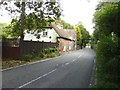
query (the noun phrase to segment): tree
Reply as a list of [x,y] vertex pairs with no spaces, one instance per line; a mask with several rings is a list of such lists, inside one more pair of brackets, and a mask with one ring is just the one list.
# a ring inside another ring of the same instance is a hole
[[20,35],[20,29],[18,20],[14,19],[13,18],[11,23],[12,24],[10,24],[3,28],[3,36],[5,36],[7,38],[18,38]]
[[115,87],[119,88],[120,84],[119,82],[120,76],[119,71],[120,73],[120,65],[119,67],[120,61],[119,62],[120,55],[117,53],[120,53],[120,24],[119,26],[120,20],[120,2],[112,3],[114,2],[103,2],[99,4],[94,15],[95,30],[93,35],[95,40],[99,40],[99,42],[97,44],[97,49],[96,51],[97,59],[96,63],[97,61],[97,88],[117,88]]
[[5,23],[1,23],[0,21],[0,35],[1,35],[4,27],[8,25]]
[[[11,15],[18,20],[17,22],[18,29],[20,32],[20,36],[22,41],[24,37],[23,31],[24,32],[25,29],[30,30],[35,29],[33,30],[40,29],[38,30],[43,30],[43,28],[41,27],[46,26],[47,22],[49,22],[49,23],[60,17],[61,13],[61,11],[62,11],[60,7],[59,2],[58,2],[55,0],[53,1],[55,2],[51,2],[51,0],[47,0],[46,2],[39,2],[31,0],[30,2],[24,2],[24,0],[23,0],[19,2],[15,2],[11,1],[9,2],[5,1],[1,2],[0,6],[3,7],[11,13],[12,13]],[[14,16],[19,15],[19,19],[17,16],[17,18]],[[28,12],[30,13],[27,13]]]
[[100,7],[99,8],[94,15],[94,20],[93,20],[96,26],[94,26],[98,28],[96,29],[101,33],[105,33],[103,34],[108,35],[112,33],[113,31],[119,38],[120,36],[119,32],[120,34],[119,28],[120,28],[118,24],[119,22],[120,24],[120,19],[119,14],[120,10],[119,7],[119,3],[103,3],[99,5],[103,5]]
[[7,25],[6,23],[1,23],[0,21],[0,39],[2,39],[1,35],[2,37],[3,35],[3,31],[4,27],[8,26]]
[[75,28],[77,36],[77,45],[81,45],[82,41],[82,36],[81,31],[79,26],[76,26]]
[[74,25],[73,27],[72,25],[68,23],[63,20],[60,20],[62,25],[63,25],[63,29],[74,29]]
[[[12,13],[13,16],[15,16],[19,14],[19,17],[14,17],[18,20],[14,26],[14,27],[18,27],[17,32],[19,33],[20,39],[20,55],[22,55],[23,45],[24,33],[25,29],[28,30],[33,30],[31,29],[36,28],[35,31],[36,29],[41,31],[43,26],[46,26],[47,22],[47,21],[51,23],[51,22],[60,17],[61,13],[61,9],[59,4],[60,3],[55,0],[53,1],[55,2],[51,2],[51,0],[48,0],[45,2],[42,1],[42,2],[31,0],[29,1],[31,2],[25,2],[25,0],[21,0],[20,2],[14,2],[14,0],[13,1],[9,1],[9,2],[6,1],[0,2],[0,7],[3,7],[11,13]],[[32,27],[30,26],[31,24],[32,26]],[[28,12],[30,13],[27,13]]]
[[89,41],[90,36],[89,33],[84,27],[82,23],[78,23],[80,24],[76,25],[77,37],[77,44],[81,46],[81,49],[84,45],[84,48]]

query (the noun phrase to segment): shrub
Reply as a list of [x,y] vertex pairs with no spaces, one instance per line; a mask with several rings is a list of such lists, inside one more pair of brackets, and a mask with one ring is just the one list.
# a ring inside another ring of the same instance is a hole
[[39,55],[40,58],[43,58],[44,56],[43,52],[42,54],[41,52]]
[[27,55],[23,55],[20,59],[20,60],[25,61],[30,61],[32,59],[32,55],[28,54]]
[[96,65],[97,63],[97,80],[98,78],[97,82],[97,84],[98,82],[97,87],[103,87],[101,88],[109,87],[110,89],[110,85],[112,85],[111,88],[114,87],[120,86],[117,84],[119,84],[118,81],[119,75],[118,71],[119,72],[118,70],[120,69],[119,66],[120,61],[119,60],[119,54],[117,54],[118,52],[118,41],[117,37],[113,36],[104,36],[102,37],[101,37],[99,42],[98,43],[96,52],[97,58]]
[[49,58],[55,57],[57,55],[54,53],[50,53],[46,56]]
[[102,81],[98,83],[97,84],[96,88],[119,88],[116,84],[111,82],[106,82]]

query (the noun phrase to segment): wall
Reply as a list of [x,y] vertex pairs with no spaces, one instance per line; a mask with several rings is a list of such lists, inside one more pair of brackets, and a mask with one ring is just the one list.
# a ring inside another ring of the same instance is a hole
[[[29,33],[25,32],[25,35],[24,40],[27,41],[39,41],[43,42],[41,41],[48,42],[56,42],[56,39],[58,35],[55,31],[54,29],[46,29],[46,30],[39,33],[35,32],[34,33],[34,34]],[[36,34],[36,33],[40,35],[40,38],[39,39],[35,37],[37,36],[33,35]],[[45,36],[44,37],[43,32],[47,32],[47,35]],[[51,38],[50,39],[50,37],[51,37]]]
[[69,51],[75,50],[75,42],[73,41],[62,38],[58,38],[59,44],[59,50],[61,53]]

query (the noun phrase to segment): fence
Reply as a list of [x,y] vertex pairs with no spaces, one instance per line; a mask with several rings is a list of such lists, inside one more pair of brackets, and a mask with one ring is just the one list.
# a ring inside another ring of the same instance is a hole
[[[57,43],[45,42],[31,41],[23,41],[22,46],[22,48],[20,48],[20,43],[18,39],[6,39],[8,40],[3,40],[2,43],[2,58],[3,60],[10,59],[19,59],[20,57],[21,56],[27,54],[32,54],[32,52],[36,51],[40,51],[45,48],[57,47],[58,46]],[[20,53],[20,49],[22,49],[22,53]]]
[[22,54],[32,54],[32,52],[36,51],[40,51],[45,48],[57,47],[58,46],[57,43],[46,42],[42,42],[30,41],[24,41],[23,44],[22,50]]

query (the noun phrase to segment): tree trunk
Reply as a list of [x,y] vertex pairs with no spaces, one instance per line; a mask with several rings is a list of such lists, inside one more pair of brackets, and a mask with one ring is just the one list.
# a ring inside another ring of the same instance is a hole
[[23,45],[24,33],[25,26],[23,25],[25,25],[24,21],[25,17],[25,2],[26,1],[22,0],[22,6],[21,10],[22,12],[20,18],[20,58],[23,54]]

